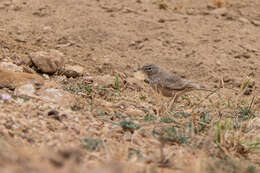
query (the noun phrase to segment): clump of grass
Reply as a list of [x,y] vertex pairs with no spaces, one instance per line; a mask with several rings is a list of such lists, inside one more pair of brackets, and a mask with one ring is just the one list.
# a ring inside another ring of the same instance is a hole
[[93,151],[98,150],[102,145],[103,147],[103,143],[102,140],[93,138],[86,138],[84,139],[83,140],[83,144],[84,148],[86,148],[88,150]]
[[130,120],[131,121],[123,120],[119,122],[119,124],[123,129],[125,131],[130,131],[132,133],[136,130],[137,130],[141,127],[139,125]]
[[82,109],[78,104],[73,104],[71,105],[70,106],[71,110],[74,111],[78,111]]
[[147,96],[143,94],[140,96],[140,100],[145,101],[147,98]]
[[164,115],[166,116],[161,117],[160,121],[166,123],[172,123],[176,122],[169,113],[168,115]]
[[93,92],[92,85],[88,84],[87,85],[83,82],[79,82],[75,84],[71,85],[73,86],[68,86],[68,87],[64,89],[66,90],[73,94],[79,94],[83,93],[89,95]]
[[154,130],[153,133],[154,135],[158,135],[159,137],[162,141],[163,142],[170,142],[182,144],[187,144],[188,142],[188,137],[184,135],[184,134],[181,130],[176,128],[177,127],[172,126],[170,127],[163,127],[160,132]]
[[92,91],[92,89],[91,85],[87,85],[85,88],[86,93],[90,95]]
[[238,119],[242,120],[246,120],[250,119],[255,118],[255,115],[253,111],[252,112],[252,107],[255,97],[253,97],[249,105],[243,107],[239,106]]
[[137,149],[131,148],[130,148],[128,153],[128,157],[129,159],[133,157],[135,154],[138,158],[139,159],[143,158],[143,155],[141,151]]
[[146,114],[144,118],[144,121],[153,121],[157,119],[154,115],[148,114]]
[[216,124],[217,130],[217,137],[216,142],[218,143],[222,143],[224,139],[224,136],[226,132],[231,126],[230,127],[231,121],[231,119],[226,119],[224,123],[223,123],[220,121],[219,120]]
[[202,112],[200,116],[199,125],[199,130],[200,132],[205,131],[208,126],[211,122],[213,118],[211,115],[206,112]]
[[186,118],[192,116],[190,113],[186,113],[183,111],[179,111],[181,112],[175,112],[174,115],[176,117],[183,118],[181,117]]
[[118,75],[116,75],[115,80],[115,88],[117,92],[120,92],[120,88],[119,79]]

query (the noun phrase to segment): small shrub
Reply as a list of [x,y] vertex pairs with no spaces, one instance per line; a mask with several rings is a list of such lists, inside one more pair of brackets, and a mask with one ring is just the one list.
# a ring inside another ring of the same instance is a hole
[[102,140],[98,139],[90,138],[87,138],[83,139],[83,144],[84,148],[86,148],[88,150],[93,151],[99,149],[99,147],[101,147],[103,145]]
[[146,114],[144,118],[144,121],[152,121],[157,119],[154,115],[148,114]]
[[131,121],[124,120],[120,121],[119,125],[124,129],[122,130],[129,131],[132,133],[136,130],[137,130],[141,127],[140,126],[136,124],[132,121]]

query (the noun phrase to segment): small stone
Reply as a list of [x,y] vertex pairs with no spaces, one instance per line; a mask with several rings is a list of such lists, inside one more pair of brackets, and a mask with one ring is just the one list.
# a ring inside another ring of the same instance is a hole
[[24,36],[20,35],[16,37],[15,40],[15,41],[20,42],[21,42],[25,43],[26,41]]
[[218,8],[213,10],[209,13],[213,15],[218,15],[223,16],[227,15],[228,12],[226,8]]
[[61,117],[59,116],[59,112],[56,110],[52,110],[48,112],[48,116],[49,116],[59,121],[61,121]]
[[223,79],[224,82],[227,83],[234,81],[234,79],[233,79],[228,76],[224,76]]
[[243,23],[247,24],[251,22],[247,19],[242,17],[239,17],[238,20],[239,21],[242,23]]
[[50,78],[49,75],[45,74],[41,75],[47,80],[51,79]]
[[91,76],[86,76],[84,77],[85,83],[90,84],[94,82],[94,78]]
[[44,73],[48,73],[52,74],[56,72],[61,69],[62,65],[63,67],[64,61],[63,54],[60,52],[56,50],[51,50],[48,52],[41,51],[30,54],[30,56],[34,65],[42,72]]
[[221,64],[222,63],[218,60],[217,59],[216,63],[219,67]]
[[63,74],[69,78],[71,77],[75,78],[76,77],[82,76],[84,72],[84,68],[78,65],[65,65],[64,69],[62,70],[62,74]]
[[27,84],[20,86],[15,89],[14,94],[16,96],[30,96],[28,97],[34,96],[36,90],[35,89],[34,85],[32,84]]
[[243,58],[248,59],[251,57],[250,55],[246,53],[244,53],[234,56],[234,58],[239,59]]
[[260,26],[260,21],[256,20],[252,20],[251,23],[256,26]]
[[17,72],[23,72],[23,68],[18,66],[17,65],[10,62],[1,62],[0,64],[0,68],[10,71]]
[[161,23],[165,23],[165,20],[163,19],[159,19],[158,22]]
[[11,99],[11,96],[8,94],[2,94],[1,97],[2,100],[7,100]]

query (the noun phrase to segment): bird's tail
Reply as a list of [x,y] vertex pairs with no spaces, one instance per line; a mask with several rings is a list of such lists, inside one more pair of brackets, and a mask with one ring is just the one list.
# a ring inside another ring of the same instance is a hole
[[214,90],[209,89],[204,86],[201,86],[197,84],[193,83],[188,83],[189,87],[196,90],[204,90],[205,91],[214,92]]

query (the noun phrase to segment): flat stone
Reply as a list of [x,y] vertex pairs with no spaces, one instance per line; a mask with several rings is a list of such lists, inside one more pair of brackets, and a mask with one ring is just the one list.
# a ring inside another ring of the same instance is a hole
[[23,68],[19,66],[16,66],[18,65],[11,63],[13,62],[1,62],[0,64],[0,68],[10,71],[15,72],[23,72]]
[[5,70],[0,68],[0,88],[7,88],[14,89],[20,86],[27,84],[32,84],[36,87],[39,87],[43,85],[44,83],[44,79],[40,76],[36,74],[25,73],[21,72],[14,72]]
[[31,97],[34,96],[36,90],[33,84],[27,84],[20,86],[15,89],[14,94],[16,96],[27,96]]
[[62,74],[68,77],[68,78],[73,77],[73,78],[77,77],[82,76],[84,72],[84,68],[78,65],[65,65],[64,69],[62,70]]
[[73,105],[75,104],[75,100],[72,94],[69,93],[61,89],[57,88],[41,88],[37,93],[37,94],[41,99],[42,100],[47,102],[54,103],[64,106],[68,106]]

